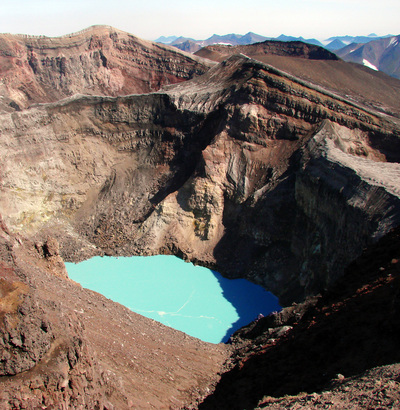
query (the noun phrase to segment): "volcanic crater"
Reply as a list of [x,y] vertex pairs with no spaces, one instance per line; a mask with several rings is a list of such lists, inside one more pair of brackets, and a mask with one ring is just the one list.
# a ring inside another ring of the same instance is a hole
[[[256,44],[251,49],[215,47],[196,53],[220,61],[216,62],[148,42],[108,26],[97,26],[60,38],[0,35],[0,150],[0,375],[2,408],[263,408],[304,407],[359,408],[368,402],[385,409],[399,406],[398,382],[399,308],[400,145],[398,80],[332,57],[325,50],[299,44]],[[145,318],[69,280],[63,261],[79,261],[95,255],[148,255],[169,254],[215,269],[230,278],[245,277],[278,295],[284,310],[253,323],[232,336],[230,344],[211,345]],[[383,390],[369,388],[376,381]]]

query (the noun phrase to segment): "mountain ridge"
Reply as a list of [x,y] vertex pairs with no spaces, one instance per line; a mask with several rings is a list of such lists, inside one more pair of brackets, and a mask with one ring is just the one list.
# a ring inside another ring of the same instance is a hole
[[0,52],[1,74],[4,80],[0,90],[5,98],[0,102],[2,109],[13,110],[27,108],[31,103],[54,101],[81,92],[90,94],[117,95],[148,92],[158,90],[162,85],[184,80],[194,75],[202,73],[208,68],[202,61],[168,46],[152,43],[108,26],[93,26],[79,32],[59,37],[32,36],[4,34],[0,35]]
[[400,39],[400,35],[398,36],[393,36],[375,40],[364,44],[351,43],[351,44],[335,51],[339,57],[346,61],[361,64],[376,70],[382,71],[395,78],[400,79],[400,48],[399,43]]
[[340,44],[347,45],[351,43],[367,43],[374,40],[386,38],[391,36],[390,34],[382,36],[371,34],[367,36],[351,36],[347,35],[343,36],[334,36],[327,39],[320,39],[312,38],[306,39],[300,35],[299,37],[282,34],[276,37],[269,37],[250,32],[244,35],[231,33],[223,35],[214,34],[207,39],[199,40],[190,37],[176,36],[166,37],[162,36],[153,41],[178,46],[187,41],[189,41],[198,46],[204,47],[210,45],[221,43],[228,43],[231,45],[246,45],[267,40],[284,41],[301,41],[306,43],[324,47],[331,51],[333,51]]

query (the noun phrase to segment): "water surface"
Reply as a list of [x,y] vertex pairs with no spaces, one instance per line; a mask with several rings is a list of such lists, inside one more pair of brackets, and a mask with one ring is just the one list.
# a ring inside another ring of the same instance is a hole
[[141,256],[127,257],[95,257],[77,264],[65,263],[70,278],[82,285],[126,306],[131,310],[205,341],[213,343],[225,342],[234,331],[256,319],[259,314],[266,315],[273,311],[280,309],[277,298],[263,288],[243,279],[230,280],[222,277],[219,273],[184,261],[174,256],[159,255],[146,257]]

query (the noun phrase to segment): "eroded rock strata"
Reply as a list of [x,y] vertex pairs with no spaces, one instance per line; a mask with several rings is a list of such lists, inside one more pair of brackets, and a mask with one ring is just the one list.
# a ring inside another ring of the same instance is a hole
[[[216,269],[230,277],[246,277],[274,292],[285,306],[333,288],[351,262],[400,224],[400,145],[397,119],[361,104],[363,100],[327,90],[263,63],[236,55],[186,82],[168,86],[156,92],[112,97],[118,94],[149,91],[205,71],[207,64],[175,51],[182,78],[171,65],[171,56],[152,60],[155,46],[134,47],[130,36],[109,30],[97,32],[81,33],[62,43],[61,39],[28,39],[26,44],[38,41],[45,53],[60,54],[60,46],[78,50],[79,58],[73,56],[63,63],[29,64],[23,55],[2,60],[24,68],[30,80],[20,78],[3,92],[5,105],[0,116],[0,201],[1,227],[0,258],[1,400],[6,408],[49,406],[100,408],[174,408],[193,407],[216,386],[215,393],[203,405],[215,402],[223,409],[222,397],[235,373],[247,393],[255,394],[244,405],[276,403],[273,398],[262,401],[262,395],[275,396],[264,386],[250,381],[269,359],[267,354],[259,361],[251,355],[261,347],[237,340],[232,352],[240,364],[217,383],[230,347],[208,345],[134,314],[95,293],[83,290],[67,279],[63,260],[78,261],[93,255],[121,255],[170,253]],[[262,335],[260,345],[276,338],[283,350],[262,347],[279,365],[289,339],[293,346],[304,338],[331,340],[324,327],[309,335],[310,315],[319,315],[343,302],[339,301],[308,303],[301,309],[292,306]],[[148,54],[147,67],[136,79],[127,53],[118,54],[129,69],[133,88],[106,88],[103,81],[115,54],[118,44],[136,48],[134,55]],[[56,72],[79,62],[81,69],[89,73],[85,61],[99,72],[78,85],[72,75],[59,87],[53,85]],[[310,383],[276,391],[276,396],[323,388],[340,368],[332,367],[320,382],[317,370]],[[367,370],[371,366],[391,363],[398,358],[388,355],[385,360],[367,361],[365,367],[350,367],[352,372]],[[165,64],[154,88],[149,78],[156,76],[162,60]],[[237,370],[248,360],[256,367],[246,365],[244,376]],[[388,303],[396,305],[396,294],[388,293]],[[399,327],[392,313],[387,324]],[[16,89],[21,100],[9,100]],[[375,298],[372,292],[366,303],[372,306]],[[363,280],[352,290],[358,295]],[[86,49],[94,41],[96,53]],[[34,97],[27,97],[27,90],[34,90]],[[14,44],[15,38],[7,38],[8,44]],[[144,74],[148,88],[142,88]],[[301,374],[299,363],[294,376]]]
[[104,95],[114,96],[155,91],[164,85],[183,81],[205,72],[209,65],[197,58],[177,51],[173,48],[143,40],[123,31],[107,26],[94,26],[80,32],[56,38],[37,36],[0,34],[0,72],[2,79],[0,92],[3,98],[0,102],[1,109],[11,111],[24,109],[35,103],[41,103],[55,101],[75,94]]
[[196,52],[197,55],[207,58],[211,56],[214,57],[220,54],[221,58],[220,61],[224,60],[224,57],[238,54],[253,55],[277,55],[286,57],[288,56],[302,59],[321,60],[339,60],[337,55],[320,46],[309,44],[299,41],[290,41],[286,42],[270,40],[267,41],[244,45],[238,45],[234,46],[221,44],[217,44],[209,45]]
[[400,82],[381,72],[376,71],[359,64],[351,64],[344,62],[320,47],[309,45],[297,42],[293,43],[267,41],[261,43],[239,46],[228,46],[217,44],[205,47],[194,54],[214,61],[221,62],[235,54],[243,54],[249,57],[271,65],[304,80],[320,86],[338,94],[343,95],[352,100],[374,108],[379,111],[400,117],[400,101],[398,97],[400,90]]

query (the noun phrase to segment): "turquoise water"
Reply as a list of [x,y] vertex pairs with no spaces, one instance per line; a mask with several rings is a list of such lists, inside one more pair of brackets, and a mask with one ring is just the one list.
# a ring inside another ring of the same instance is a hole
[[146,257],[139,256],[131,257],[95,257],[77,264],[65,263],[70,278],[82,285],[126,306],[133,311],[205,341],[213,343],[226,342],[234,331],[254,320],[261,313],[265,315],[280,308],[277,298],[263,288],[243,279],[228,280],[214,271],[188,263],[174,256],[159,255]]

